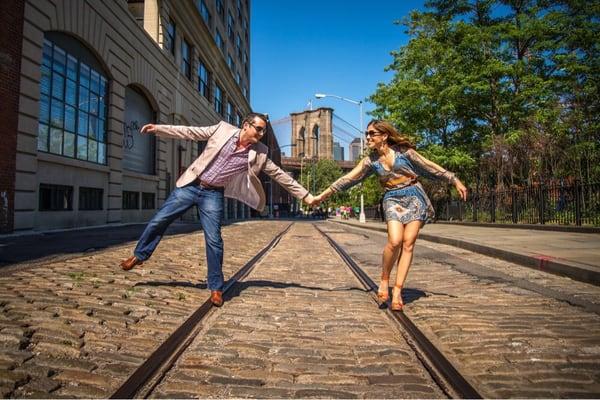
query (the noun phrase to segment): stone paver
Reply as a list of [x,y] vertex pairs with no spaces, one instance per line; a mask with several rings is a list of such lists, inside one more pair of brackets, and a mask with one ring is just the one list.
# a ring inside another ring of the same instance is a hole
[[[547,274],[452,247],[418,241],[414,261],[403,294],[406,305],[405,312],[459,368],[485,397],[498,398],[520,397],[569,398],[599,398],[600,393],[600,318],[595,307],[600,301],[600,288],[566,278]],[[381,251],[385,241],[385,234],[353,229],[350,233],[338,233],[333,235],[371,276],[377,282],[380,272]],[[580,298],[580,306],[558,299]],[[344,228],[337,224],[332,224],[327,227],[338,232]]]
[[[143,265],[129,272],[121,271],[117,263],[131,253],[134,243],[77,255],[72,258],[46,262],[21,270],[16,266],[0,278],[0,397],[108,397],[163,340],[198,306],[209,296],[204,282],[206,273],[204,240],[202,232],[165,237],[152,258]],[[290,223],[284,222],[261,223],[249,222],[228,226],[223,229],[225,248],[224,274],[227,278]]]
[[444,397],[386,314],[379,309],[329,245],[309,223],[294,224],[291,230],[256,268],[222,309],[216,310],[204,324],[204,328],[153,393],[152,397],[177,397],[342,398],[437,398]]

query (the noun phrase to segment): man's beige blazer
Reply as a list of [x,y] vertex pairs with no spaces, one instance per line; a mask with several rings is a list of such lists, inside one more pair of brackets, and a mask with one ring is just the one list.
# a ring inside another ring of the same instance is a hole
[[[309,192],[268,158],[268,147],[260,142],[251,146],[248,158],[248,170],[235,175],[225,187],[224,196],[236,199],[259,211],[265,209],[266,197],[258,176],[262,170],[278,183],[291,194],[298,199],[303,199]],[[156,136],[175,138],[197,141],[207,141],[206,148],[178,179],[176,183],[177,187],[182,187],[192,182],[199,177],[229,139],[241,129],[222,121],[216,125],[205,127],[199,127],[164,125],[157,125]]]

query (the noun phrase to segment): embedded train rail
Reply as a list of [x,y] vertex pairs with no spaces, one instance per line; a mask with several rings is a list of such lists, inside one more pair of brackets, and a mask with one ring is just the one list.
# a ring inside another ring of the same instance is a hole
[[[199,324],[213,307],[212,302],[208,298],[193,314],[160,345],[113,394],[110,398],[116,399],[142,397],[151,392],[161,379],[193,340],[199,329]],[[281,232],[266,246],[233,275],[223,288],[224,295],[239,281],[248,275],[260,259],[270,250],[275,247],[283,236],[291,227],[293,223]]]
[[[450,397],[477,399],[483,398],[448,360],[429,340],[423,333],[403,312],[393,311],[388,307],[387,311],[390,315],[402,328],[403,334],[409,344],[413,348],[425,367],[442,390]],[[317,226],[313,226],[324,236],[364,287],[372,293],[376,293],[378,288],[375,283],[333,239]],[[404,335],[405,331],[409,336]]]
[[[178,359],[192,342],[201,328],[200,323],[206,317],[213,306],[208,298],[204,303],[151,354],[109,398],[146,398],[151,394]],[[391,312],[388,307],[388,312],[399,324],[403,335],[433,379],[443,392],[450,398],[481,398],[481,396],[435,347],[415,325],[401,312]],[[229,279],[224,288],[224,294],[228,293],[238,282],[250,274],[256,264],[272,249],[276,246],[284,235],[291,229],[292,223],[281,232],[266,246]],[[312,225],[323,235],[358,279],[372,294],[374,299],[377,288],[375,284],[369,277],[335,241],[323,231],[314,224]]]

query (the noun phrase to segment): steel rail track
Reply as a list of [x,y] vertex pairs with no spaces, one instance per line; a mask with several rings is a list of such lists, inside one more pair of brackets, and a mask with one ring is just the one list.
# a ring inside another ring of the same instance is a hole
[[[429,340],[419,329],[403,312],[393,311],[388,307],[387,312],[403,329],[413,341],[408,341],[436,382],[445,393],[450,397],[455,397],[473,399],[481,399],[482,397],[462,375],[450,362]],[[313,224],[318,231],[324,236],[361,283],[374,294],[377,292],[378,288],[374,281],[360,268],[341,246],[315,224]],[[421,356],[426,357],[423,360]]]
[[[214,306],[208,298],[204,303],[193,312],[191,316],[176,329],[127,379],[109,398],[114,399],[131,399],[135,397],[146,397],[150,394],[162,378],[192,341],[199,330],[199,324]],[[229,279],[223,289],[224,295],[239,281],[248,275],[267,252],[274,248],[289,230],[294,223],[291,223]],[[152,386],[141,396],[140,392],[147,386]],[[161,376],[156,378],[162,372]]]

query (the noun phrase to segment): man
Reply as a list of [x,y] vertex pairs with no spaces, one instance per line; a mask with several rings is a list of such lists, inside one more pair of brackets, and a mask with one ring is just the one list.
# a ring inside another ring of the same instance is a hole
[[216,125],[205,127],[195,127],[148,124],[142,127],[141,132],[166,137],[208,142],[206,148],[178,179],[175,189],[149,223],[140,238],[132,256],[120,263],[123,270],[129,270],[147,260],[152,254],[170,223],[179,217],[194,205],[198,207],[201,225],[204,231],[208,269],[207,276],[207,285],[211,292],[211,302],[216,306],[222,306],[222,290],[224,281],[222,272],[223,252],[223,244],[221,230],[224,196],[236,199],[259,211],[264,210],[266,197],[258,176],[262,170],[294,196],[305,201],[309,205],[313,204],[314,198],[308,191],[282,170],[267,157],[268,149],[260,140],[267,128],[268,119],[266,115],[251,112],[244,120],[241,129],[222,121]]

